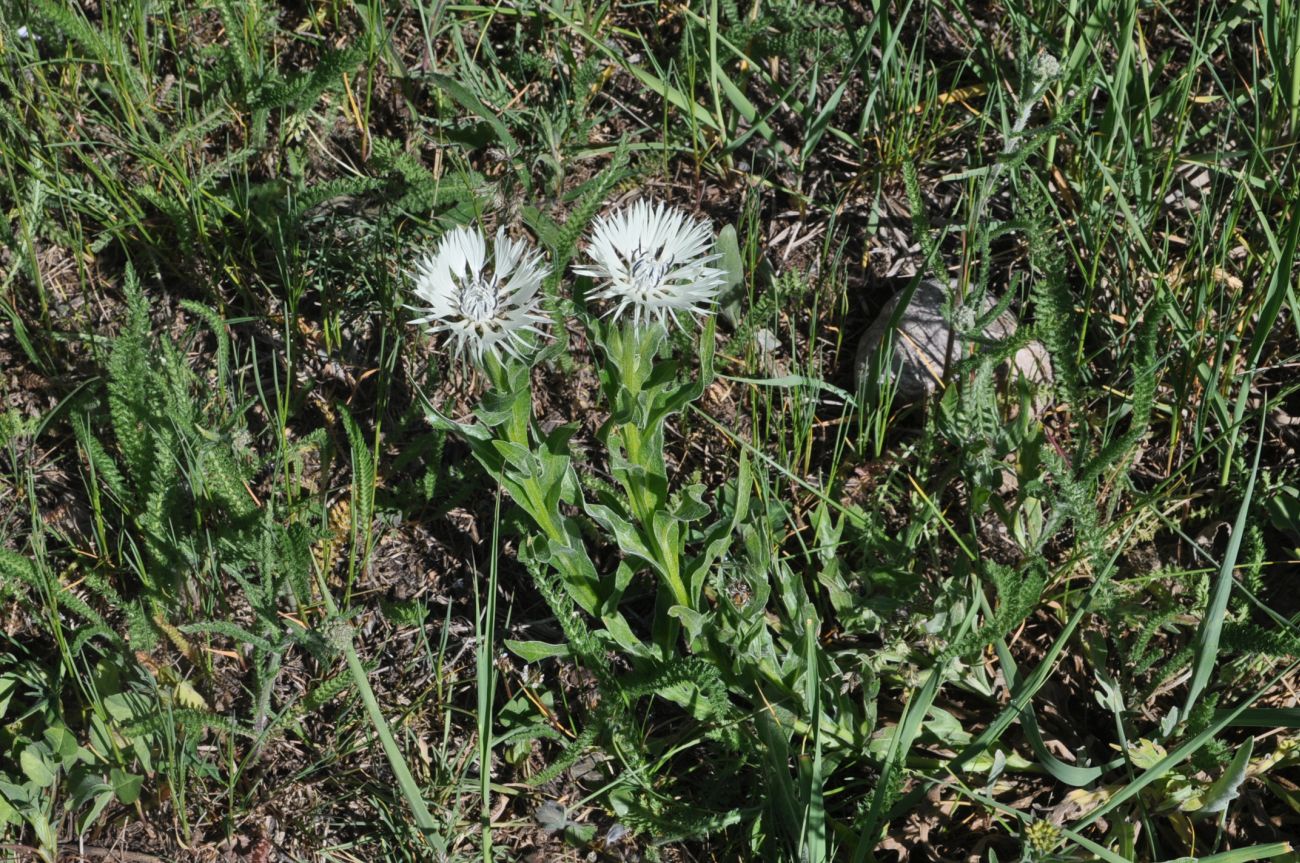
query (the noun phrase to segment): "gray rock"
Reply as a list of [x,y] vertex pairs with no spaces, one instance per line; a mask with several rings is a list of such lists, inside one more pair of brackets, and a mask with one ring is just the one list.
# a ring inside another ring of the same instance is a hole
[[755,346],[761,354],[771,354],[775,353],[781,349],[782,344],[779,338],[770,330],[766,328],[759,328],[753,331],[753,338]]
[[[951,366],[968,354],[972,346],[959,338],[943,315],[942,307],[952,288],[930,278],[918,284],[910,302],[899,318],[893,340],[892,361],[882,364],[882,374],[894,376],[897,398],[906,401],[916,401],[931,396],[951,372]],[[900,293],[887,302],[860,341],[855,362],[855,379],[860,391],[866,385],[872,358],[890,331],[890,321],[901,298]],[[1050,359],[1044,345],[1035,341],[1020,349],[1014,357],[1013,366],[1019,374],[1034,384],[1049,384],[1053,378]],[[1003,313],[984,329],[984,336],[993,340],[1003,340],[1014,335],[1017,328],[1016,318],[1009,311]],[[980,307],[985,313],[997,303],[993,297],[985,296]],[[974,323],[974,310],[958,308],[955,315],[968,317]]]
[[1045,345],[1037,340],[1032,340],[1017,351],[1012,360],[1012,364],[1016,372],[1023,378],[1032,384],[1041,387],[1046,387],[1054,382],[1054,375],[1050,356]]

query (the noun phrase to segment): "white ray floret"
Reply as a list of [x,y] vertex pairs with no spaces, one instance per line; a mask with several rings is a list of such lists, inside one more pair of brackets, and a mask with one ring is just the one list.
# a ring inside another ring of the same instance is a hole
[[695,219],[673,207],[641,200],[598,219],[586,250],[592,263],[574,267],[575,272],[598,280],[593,298],[617,302],[610,314],[619,319],[630,309],[635,327],[654,318],[665,323],[669,319],[680,326],[678,313],[708,314],[724,281],[724,271],[710,266],[721,256],[710,252],[714,237],[710,223]]
[[511,240],[501,228],[497,232],[489,261],[487,241],[479,230],[460,226],[445,233],[434,250],[419,261],[412,275],[417,302],[407,307],[424,314],[410,323],[425,326],[428,332],[449,334],[457,355],[469,355],[481,366],[486,355],[521,357],[528,344],[524,333],[543,334],[539,327],[549,319],[541,310],[540,285],[550,270],[537,252],[529,250],[524,242]]

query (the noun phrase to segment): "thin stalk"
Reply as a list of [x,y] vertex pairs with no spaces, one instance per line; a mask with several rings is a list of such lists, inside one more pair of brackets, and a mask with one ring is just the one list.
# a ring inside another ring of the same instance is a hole
[[446,843],[424,801],[420,790],[391,732],[369,683],[367,674],[353,643],[352,627],[338,617],[338,609],[321,574],[318,570],[316,576],[323,602],[330,616],[330,625],[325,634],[331,643],[343,653],[351,676],[399,786],[425,839],[440,853],[445,853]]
[[494,660],[494,626],[496,611],[497,572],[501,498],[501,487],[499,483],[496,491],[492,541],[485,608],[480,604],[477,566],[475,570],[476,653],[478,754],[482,828],[482,856],[485,863],[490,863],[492,856],[491,793],[492,718],[496,676]]

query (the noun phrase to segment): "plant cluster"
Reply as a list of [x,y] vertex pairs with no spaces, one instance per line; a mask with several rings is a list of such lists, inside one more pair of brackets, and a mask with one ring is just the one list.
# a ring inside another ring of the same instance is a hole
[[[1300,8],[1293,2],[1231,5],[737,2],[422,4],[23,0],[0,8],[0,671],[0,852],[50,859],[81,851],[338,860],[453,860],[578,855],[858,861],[985,852],[990,860],[1254,860],[1289,854],[1300,805],[1293,697],[1300,628],[1287,587],[1300,532],[1295,373]],[[916,402],[886,361],[923,286],[946,341]],[[887,332],[863,388],[845,360],[873,313]],[[607,203],[651,187],[710,214],[715,225],[646,199],[597,217]],[[453,411],[451,359],[476,367],[474,412]],[[1055,374],[1035,381],[1008,367],[1032,342]]]

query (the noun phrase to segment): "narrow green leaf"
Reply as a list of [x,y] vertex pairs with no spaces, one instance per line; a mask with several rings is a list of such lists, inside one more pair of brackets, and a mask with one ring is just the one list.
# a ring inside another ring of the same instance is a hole
[[[924,720],[934,702],[947,666],[931,667],[921,688],[913,690],[905,706],[900,720],[891,733],[882,766],[853,856],[854,863],[861,863],[880,839],[882,829],[888,821],[899,779],[896,774],[901,770],[913,743],[922,730]],[[955,638],[960,639],[972,628],[978,606],[972,603],[956,632]],[[954,763],[954,767],[971,759],[980,740],[975,742]]]
[[[1283,728],[1300,729],[1300,708],[1251,708],[1236,714],[1229,724],[1236,727],[1248,727],[1272,729]],[[1231,711],[1221,710],[1216,710],[1214,715],[1216,720],[1228,715]]]
[[1298,661],[1292,663],[1271,678],[1264,681],[1253,695],[1245,699],[1236,707],[1218,714],[1212,723],[1162,759],[1073,825],[1075,829],[1081,829],[1105,816],[1135,796],[1152,783],[1165,776],[1173,767],[1189,758],[1211,739],[1249,709],[1248,705],[1293,673],[1300,665]]
[[[1029,700],[1020,714],[1021,725],[1037,760],[1056,780],[1073,787],[1083,787],[1099,779],[1103,772],[1101,767],[1080,767],[1063,762],[1048,750],[1037,725],[1032,700]],[[1004,640],[1000,638],[994,645],[1008,688],[1015,691],[1019,670]]]
[[617,58],[623,64],[625,69],[643,84],[680,110],[689,114],[694,121],[711,130],[718,131],[717,123],[706,110],[675,87],[641,67],[627,62],[621,56]]
[[434,84],[443,90],[465,108],[488,124],[502,145],[512,154],[518,152],[519,145],[502,120],[468,89],[454,79],[438,73],[431,73],[426,77]]
[[844,400],[845,404],[856,407],[857,402],[854,396],[845,390],[820,379],[799,375],[788,375],[771,378],[753,378],[719,375],[723,379],[739,383],[785,389],[799,389],[806,388],[828,392]]
[[1175,858],[1167,863],[1216,863],[1249,863],[1256,860],[1269,859],[1289,854],[1294,850],[1291,842],[1276,842],[1235,849],[1200,857],[1193,857]]
[[77,818],[77,828],[79,833],[84,833],[97,821],[103,812],[112,801],[114,796],[111,790],[104,790],[94,797],[91,807]]
[[1196,702],[1208,683],[1217,658],[1224,617],[1226,613],[1233,581],[1233,575],[1245,530],[1257,476],[1264,435],[1260,433],[1254,461],[1225,553],[1204,617],[1197,632],[1193,674],[1185,704],[1181,715],[1184,720],[1190,716]]
[[1250,758],[1253,751],[1254,739],[1248,737],[1244,745],[1239,748],[1232,761],[1222,775],[1208,788],[1203,797],[1203,805],[1192,814],[1201,817],[1224,813],[1231,802],[1239,796],[1241,784],[1245,781]]
[[804,621],[804,698],[812,724],[812,757],[802,789],[805,806],[802,857],[810,863],[823,863],[827,858],[827,824],[824,796],[824,772],[821,727],[821,678],[817,638],[821,625],[808,607],[808,616]]

